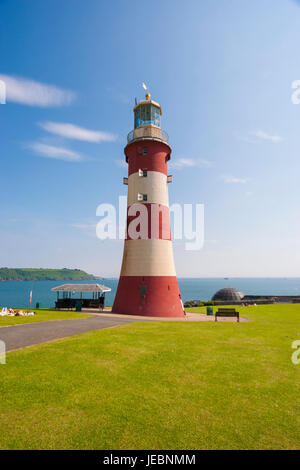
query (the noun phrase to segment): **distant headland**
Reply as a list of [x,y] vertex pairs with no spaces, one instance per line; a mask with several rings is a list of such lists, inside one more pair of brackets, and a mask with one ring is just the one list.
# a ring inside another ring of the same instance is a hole
[[98,280],[102,278],[85,272],[85,271],[78,269],[71,269],[65,268],[61,269],[25,268],[5,268],[0,268],[0,281],[45,281],[54,280],[60,281],[71,280],[75,281],[78,280]]

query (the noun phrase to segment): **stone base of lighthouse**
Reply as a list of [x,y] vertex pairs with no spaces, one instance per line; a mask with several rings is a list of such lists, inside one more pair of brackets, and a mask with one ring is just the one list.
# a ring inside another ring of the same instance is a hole
[[183,317],[184,315],[178,284],[176,276],[122,276],[120,277],[114,304],[112,310],[113,313],[134,315],[158,317]]

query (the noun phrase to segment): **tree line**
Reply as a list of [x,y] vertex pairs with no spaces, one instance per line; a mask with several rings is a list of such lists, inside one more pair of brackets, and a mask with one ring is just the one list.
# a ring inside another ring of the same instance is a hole
[[30,281],[53,280],[91,280],[96,279],[94,275],[89,274],[82,270],[78,269],[70,269],[66,268],[62,269],[47,269],[39,268],[41,269],[29,268],[9,268],[5,267],[0,269],[0,281]]

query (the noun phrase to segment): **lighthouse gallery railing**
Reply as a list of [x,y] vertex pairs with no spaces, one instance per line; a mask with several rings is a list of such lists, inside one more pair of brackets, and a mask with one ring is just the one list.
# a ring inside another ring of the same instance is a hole
[[160,140],[165,142],[168,143],[169,137],[166,131],[164,131],[158,128],[145,127],[141,127],[133,130],[127,135],[127,141],[128,145],[131,142],[135,140],[152,139]]

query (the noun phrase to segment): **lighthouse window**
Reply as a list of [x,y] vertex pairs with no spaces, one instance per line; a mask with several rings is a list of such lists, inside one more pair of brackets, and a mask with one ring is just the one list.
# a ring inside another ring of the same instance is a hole
[[147,293],[147,286],[145,285],[141,285],[139,286],[140,294],[142,295]]
[[145,194],[138,193],[138,201],[145,201],[143,202],[147,201],[147,195]]
[[143,105],[145,106],[141,106],[141,122],[142,120],[144,124],[150,124],[151,122],[151,106],[149,105]]
[[147,177],[147,170],[145,170],[139,169],[139,176],[143,177]]
[[140,119],[140,108],[137,108],[135,112],[135,128],[136,128],[141,124]]
[[149,103],[138,106],[137,109],[136,107],[134,118],[134,124],[135,128],[140,127],[138,126],[150,124],[160,127],[160,114],[161,112],[159,107],[152,105]]
[[152,106],[152,114],[151,118],[152,124],[157,125],[155,126],[160,126],[160,109],[158,107],[154,106]]
[[146,155],[148,153],[148,149],[147,148],[143,148],[142,153],[144,155]]

